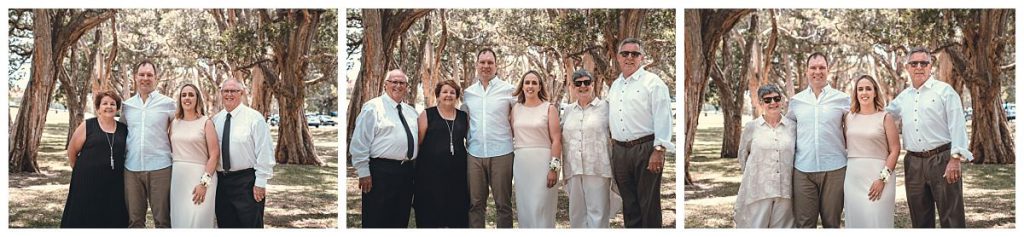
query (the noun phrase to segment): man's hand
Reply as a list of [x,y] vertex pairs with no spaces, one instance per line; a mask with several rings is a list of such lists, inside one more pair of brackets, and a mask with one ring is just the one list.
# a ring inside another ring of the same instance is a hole
[[957,182],[961,177],[961,165],[959,160],[954,158],[950,158],[948,162],[943,177],[946,178],[948,184],[952,184]]
[[254,200],[257,202],[260,202],[264,201],[266,192],[266,190],[264,187],[254,186],[253,189]]
[[650,156],[648,165],[647,170],[653,173],[661,173],[664,167],[664,151],[653,151]]
[[367,176],[365,177],[359,178],[359,187],[362,192],[363,193],[369,193],[372,187],[372,181],[371,176]]

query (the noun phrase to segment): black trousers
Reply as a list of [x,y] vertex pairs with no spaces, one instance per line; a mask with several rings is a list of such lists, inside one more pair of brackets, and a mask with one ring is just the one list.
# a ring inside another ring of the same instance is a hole
[[217,195],[215,203],[215,211],[218,228],[263,228],[263,219],[266,199],[260,202],[256,202],[253,196],[253,189],[255,182],[255,169],[249,169],[231,172],[218,172],[218,176]]
[[623,208],[624,224],[626,228],[662,228],[662,217],[660,188],[661,184],[661,173],[653,173],[647,170],[650,157],[654,150],[652,140],[630,147],[626,147],[615,144],[612,149],[611,162],[613,178],[619,189],[623,202]]
[[408,228],[414,190],[414,182],[415,168],[413,162],[401,162],[393,160],[375,158],[371,158],[369,165],[371,175],[372,185],[370,192],[362,194],[362,228]]

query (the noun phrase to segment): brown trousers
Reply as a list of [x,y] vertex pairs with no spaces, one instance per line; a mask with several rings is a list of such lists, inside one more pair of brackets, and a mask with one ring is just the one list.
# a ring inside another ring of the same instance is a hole
[[170,184],[172,171],[171,166],[163,169],[151,171],[143,171],[137,172],[125,170],[124,174],[125,180],[125,193],[129,215],[129,228],[144,228],[146,224],[146,219],[147,207],[151,207],[155,225],[156,228],[170,228],[170,199],[169,195],[170,191]]
[[611,163],[613,178],[620,192],[623,203],[623,210],[624,224],[626,228],[662,228],[661,194],[660,196],[662,173],[653,173],[647,170],[650,157],[654,150],[653,141],[649,141],[628,148],[617,144],[612,146]]
[[912,225],[915,228],[935,228],[935,210],[938,209],[940,226],[944,228],[966,228],[964,204],[962,192],[962,179],[950,185],[943,176],[948,162],[951,156],[949,152],[942,152],[930,157],[917,157],[907,154],[904,158],[904,166],[906,170],[905,184]]
[[498,228],[511,228],[513,223],[512,194],[513,166],[514,156],[513,152],[505,155],[488,158],[479,158],[468,154],[467,164],[470,199],[469,222],[469,228],[485,228],[487,201],[489,192],[493,190],[493,195],[497,212],[496,222]]
[[823,228],[839,228],[841,224],[841,219],[843,214],[844,196],[844,184],[846,173],[846,167],[835,170],[820,172],[803,172],[793,168],[793,211],[797,228],[817,228],[819,216],[820,216]]

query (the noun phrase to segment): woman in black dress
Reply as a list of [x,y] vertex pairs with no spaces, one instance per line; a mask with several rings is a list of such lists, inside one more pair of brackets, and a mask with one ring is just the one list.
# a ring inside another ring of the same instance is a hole
[[125,202],[123,169],[124,171],[126,138],[128,133],[126,124],[115,121],[114,117],[121,106],[121,101],[118,95],[110,90],[98,94],[94,101],[96,118],[88,119],[78,126],[73,134],[67,150],[72,172],[68,196],[61,221],[61,228],[126,228],[128,224],[128,214]]
[[434,89],[438,105],[427,109],[419,115],[419,151],[416,164],[414,204],[417,228],[468,228],[469,194],[467,176],[467,155],[465,141],[468,131],[468,114],[455,108],[461,96],[461,89],[457,83],[451,80],[447,80],[438,84]]

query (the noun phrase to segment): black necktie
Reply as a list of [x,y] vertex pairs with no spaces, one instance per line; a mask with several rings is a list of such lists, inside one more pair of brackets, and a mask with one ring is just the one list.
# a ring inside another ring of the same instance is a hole
[[414,141],[412,134],[410,130],[407,122],[402,112],[401,104],[400,104],[396,106],[400,120],[405,130],[406,135],[407,139],[407,148],[406,157],[407,159],[411,159],[413,155],[414,147]]
[[228,113],[226,119],[224,123],[224,128],[222,133],[221,146],[221,155],[223,166],[224,171],[230,171],[230,156],[229,147],[230,141],[231,117],[232,117],[230,113]]

